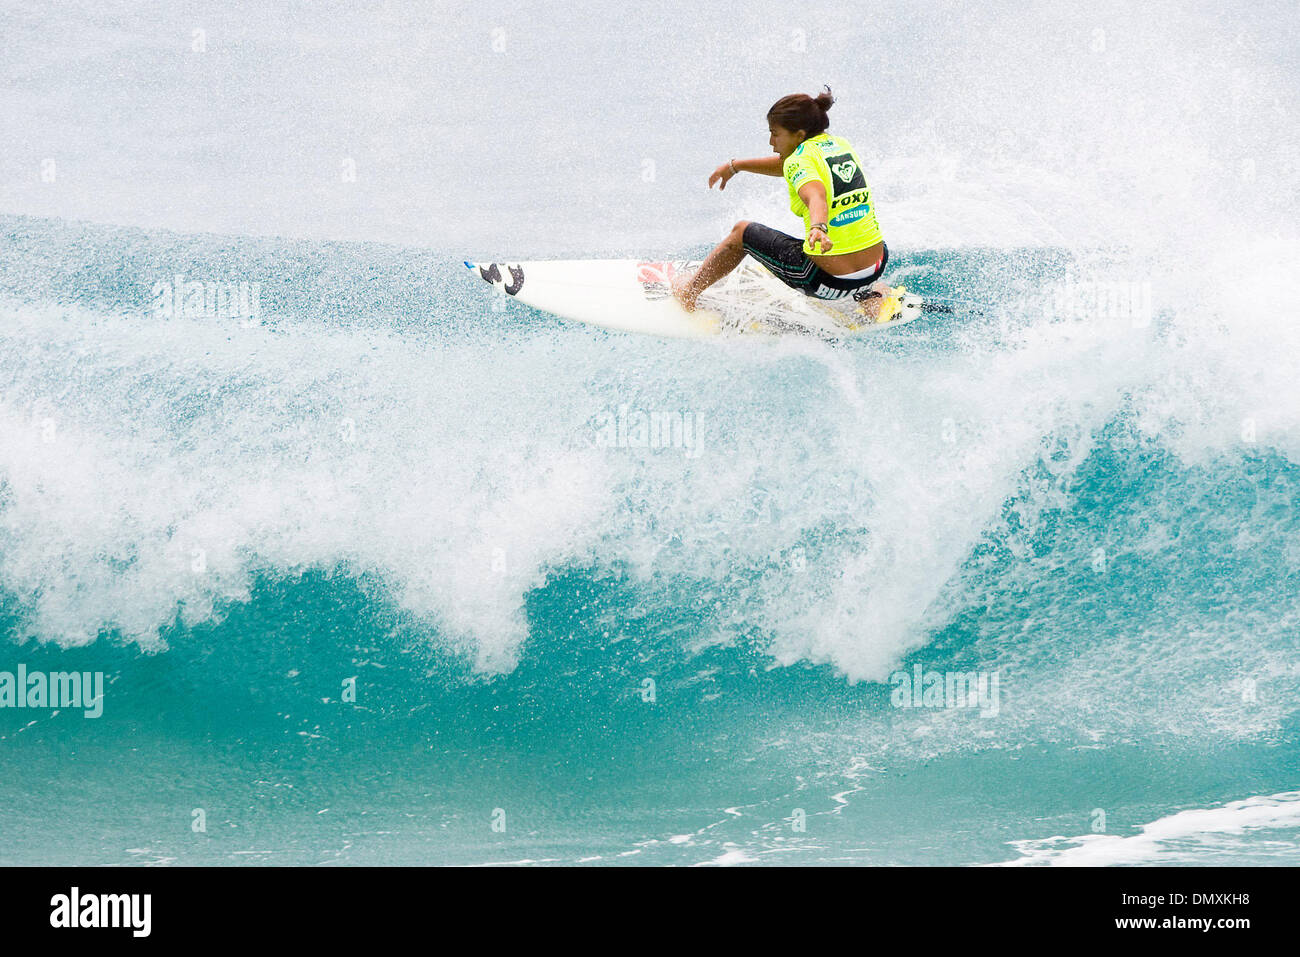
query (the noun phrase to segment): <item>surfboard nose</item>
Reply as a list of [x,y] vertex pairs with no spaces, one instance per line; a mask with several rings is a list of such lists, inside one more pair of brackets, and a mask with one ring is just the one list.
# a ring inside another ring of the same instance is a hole
[[500,273],[493,264],[481,264],[468,261],[463,261],[466,268],[491,285],[500,277]]

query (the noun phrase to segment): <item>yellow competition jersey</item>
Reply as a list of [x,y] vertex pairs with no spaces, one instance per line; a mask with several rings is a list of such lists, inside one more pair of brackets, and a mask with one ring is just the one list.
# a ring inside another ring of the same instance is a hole
[[828,234],[833,246],[827,256],[861,251],[883,240],[860,159],[847,140],[824,132],[805,140],[783,163],[783,173],[788,186],[791,211],[804,220],[804,254],[822,254],[807,241],[810,224],[809,210],[797,191],[809,182],[820,181],[826,189]]

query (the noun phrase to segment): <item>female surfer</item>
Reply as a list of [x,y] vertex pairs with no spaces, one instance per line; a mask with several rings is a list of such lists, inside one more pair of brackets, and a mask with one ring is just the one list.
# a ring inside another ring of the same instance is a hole
[[697,271],[674,281],[673,293],[687,311],[694,311],[699,294],[733,270],[748,253],[788,286],[820,299],[839,299],[852,295],[869,318],[875,319],[890,288],[879,280],[889,259],[858,154],[845,139],[829,134],[827,112],[834,100],[828,87],[816,97],[796,93],[779,99],[767,113],[771,148],[778,155],[731,161],[718,166],[707,183],[723,189],[731,177],[742,171],[785,177],[791,210],[804,220],[804,241],[759,223],[738,221],[724,240],[708,256]]

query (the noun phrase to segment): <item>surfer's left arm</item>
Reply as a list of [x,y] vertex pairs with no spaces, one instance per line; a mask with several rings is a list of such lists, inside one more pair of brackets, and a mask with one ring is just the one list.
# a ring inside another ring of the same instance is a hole
[[[814,224],[827,223],[828,210],[825,187],[819,180],[806,184],[798,190],[798,194],[809,210],[809,222]],[[819,228],[814,228],[809,230],[808,241],[815,247],[819,247],[821,253],[825,254],[831,250],[833,244],[827,237],[825,231]],[[814,238],[819,234],[820,238]]]

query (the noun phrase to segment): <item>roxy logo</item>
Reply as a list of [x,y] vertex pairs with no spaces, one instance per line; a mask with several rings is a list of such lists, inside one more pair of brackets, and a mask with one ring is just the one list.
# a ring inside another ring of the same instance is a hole
[[918,663],[910,673],[905,671],[894,672],[889,680],[895,687],[891,695],[891,703],[898,708],[979,708],[982,717],[996,716],[1000,710],[999,676],[997,672],[950,672],[924,671]]
[[846,190],[865,189],[867,184],[861,170],[852,153],[842,153],[835,156],[829,156],[825,158],[826,164],[834,174],[838,182],[833,183],[835,196],[839,196]]
[[151,929],[151,894],[95,894],[81,895],[78,887],[73,886],[69,894],[58,894],[51,898],[50,926],[56,928],[131,928],[134,937],[148,937]]
[[19,664],[15,672],[0,671],[0,707],[21,708],[84,709],[85,718],[97,718],[103,714],[103,672],[58,672],[28,671],[25,664]]
[[866,190],[859,190],[849,194],[835,198],[830,205],[830,209],[834,210],[838,207],[843,207],[858,203],[865,203],[869,201],[869,192]]

